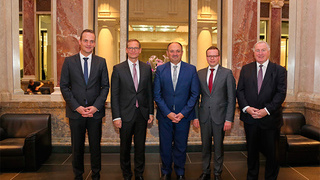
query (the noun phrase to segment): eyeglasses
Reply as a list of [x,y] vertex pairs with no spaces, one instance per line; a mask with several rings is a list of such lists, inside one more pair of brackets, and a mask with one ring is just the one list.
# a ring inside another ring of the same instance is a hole
[[208,55],[207,58],[215,58],[219,57],[219,55]]
[[128,47],[127,49],[132,51],[133,50],[137,50],[141,48],[138,47]]

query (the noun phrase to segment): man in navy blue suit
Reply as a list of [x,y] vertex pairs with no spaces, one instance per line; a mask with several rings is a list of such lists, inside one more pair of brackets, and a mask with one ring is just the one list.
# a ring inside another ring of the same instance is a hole
[[177,42],[173,42],[168,45],[167,50],[167,55],[171,61],[156,68],[157,69],[154,81],[154,99],[157,104],[157,117],[159,124],[160,150],[160,154],[162,162],[162,166],[161,171],[162,175],[161,179],[171,179],[172,165],[172,161],[174,164],[174,169],[178,179],[185,179],[185,170],[186,152],[190,123],[195,117],[194,107],[197,101],[200,92],[198,75],[197,74],[196,67],[187,63],[180,61],[183,53],[181,44]]

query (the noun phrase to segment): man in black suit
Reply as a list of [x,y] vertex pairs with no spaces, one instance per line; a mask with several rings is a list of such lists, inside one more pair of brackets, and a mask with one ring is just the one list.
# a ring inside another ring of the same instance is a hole
[[220,52],[218,48],[214,46],[212,46],[207,49],[206,54],[207,60],[209,67],[199,70],[198,74],[200,82],[201,92],[200,91],[201,99],[200,104],[196,109],[196,114],[198,119],[193,120],[193,124],[197,129],[199,126],[199,120],[200,122],[201,132],[202,148],[203,172],[198,180],[210,180],[211,169],[210,169],[212,142],[212,136],[214,140],[214,180],[220,180],[222,171],[224,154],[223,149],[223,142],[225,131],[230,130],[234,119],[235,106],[236,100],[236,86],[234,77],[231,70],[223,67],[219,65],[220,59]]
[[242,67],[237,88],[237,96],[240,110],[241,110],[240,118],[244,123],[247,145],[248,156],[247,163],[248,167],[247,180],[258,179],[259,169],[259,151],[263,153],[266,157],[265,174],[265,180],[276,179],[279,171],[278,152],[278,148],[280,133],[280,129],[283,123],[282,114],[282,104],[286,98],[287,82],[287,76],[286,69],[281,66],[271,62],[269,59],[270,53],[269,45],[265,41],[260,41],[255,44],[253,49],[256,62],[253,62]]
[[151,67],[145,63],[138,60],[139,55],[141,52],[141,46],[139,41],[135,39],[132,39],[127,42],[126,52],[128,56],[128,60],[114,66],[111,81],[111,105],[113,122],[116,128],[120,128],[120,162],[124,180],[130,180],[132,176],[130,157],[130,153],[132,140],[132,136],[134,136],[134,148],[135,152],[134,159],[134,171],[136,180],[142,180],[145,164],[145,144],[147,123],[152,123],[154,118],[153,114],[154,112],[153,96],[152,91],[152,74]]
[[86,131],[88,132],[88,136],[91,156],[91,161],[92,179],[100,179],[101,161],[101,148],[100,146],[102,130],[102,119],[105,115],[105,103],[109,89],[108,71],[105,59],[94,55],[92,53],[95,46],[95,35],[92,30],[86,29],[81,33],[79,43],[80,47],[80,51],[78,54],[65,58],[61,73],[60,86],[61,91],[66,103],[66,114],[69,119],[71,133],[71,137],[73,161],[72,162],[75,179],[83,179],[82,175],[84,172],[84,144]]

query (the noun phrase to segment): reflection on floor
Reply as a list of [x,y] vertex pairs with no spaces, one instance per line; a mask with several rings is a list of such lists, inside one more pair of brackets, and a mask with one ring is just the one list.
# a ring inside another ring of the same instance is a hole
[[[58,153],[54,153],[41,167],[37,172],[0,172],[0,180],[22,180],[27,179],[38,180],[64,180],[73,179],[73,175],[71,161],[71,154]],[[238,151],[227,151],[225,154],[224,167],[222,177],[225,180],[245,180],[247,167],[246,162],[246,152]],[[307,166],[297,165],[287,165],[281,167],[278,179],[281,180],[320,180],[320,165],[311,165]],[[119,162],[120,157],[118,153],[102,153],[102,163],[101,180],[121,180],[122,178]],[[149,180],[159,180],[160,176],[160,169],[161,161],[159,153],[146,153],[146,164],[144,176],[144,179]],[[195,153],[187,153],[186,173],[185,175],[187,180],[194,180],[198,178],[202,171],[201,160],[201,153],[197,152]],[[90,179],[90,155],[85,153],[85,168],[84,179]],[[261,158],[259,179],[264,179],[264,166],[265,162],[262,156]],[[175,180],[175,174],[171,175]],[[133,155],[132,157],[132,163],[133,161]]]

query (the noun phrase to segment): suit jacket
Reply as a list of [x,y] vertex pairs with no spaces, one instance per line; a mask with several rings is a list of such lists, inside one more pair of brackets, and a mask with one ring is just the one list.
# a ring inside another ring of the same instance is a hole
[[213,85],[212,92],[210,93],[207,82],[207,77],[208,67],[198,71],[198,74],[200,82],[201,92],[200,91],[201,99],[199,109],[198,114],[199,120],[202,124],[211,118],[216,124],[222,124],[227,120],[233,122],[234,118],[235,107],[236,99],[236,89],[235,80],[231,70],[223,67],[219,66],[217,70]]
[[171,112],[177,113],[182,113],[184,116],[183,120],[189,121],[194,119],[195,115],[194,108],[199,96],[199,81],[197,73],[195,66],[189,64],[181,61],[181,65],[175,92],[173,86],[171,72],[171,68],[170,61],[166,63],[157,67],[156,74],[154,80],[154,99],[157,104],[157,119],[171,121],[167,116]]
[[109,88],[109,83],[108,72],[106,63],[105,59],[98,56],[92,55],[91,68],[88,83],[86,85],[83,73],[79,53],[78,54],[65,58],[62,68],[61,72],[60,87],[63,97],[66,102],[66,116],[72,119],[77,119],[83,117],[75,110],[80,106],[86,107],[93,106],[99,110],[92,117],[96,119],[99,119],[105,116],[105,102],[108,94]]
[[[259,126],[264,129],[272,129],[279,128],[283,125],[282,114],[282,104],[285,100],[287,88],[287,74],[285,68],[270,61],[269,62],[261,87],[260,93],[258,95],[257,78],[257,67],[256,62],[253,62],[244,66],[241,70],[237,90],[237,95],[240,111],[241,109],[240,119],[246,123],[251,124],[258,123]],[[253,119],[251,115],[242,111],[242,109],[247,106],[254,107],[259,109],[266,108],[270,114],[260,119]]]
[[144,118],[147,120],[149,119],[149,114],[154,114],[154,107],[152,89],[152,74],[151,67],[145,63],[139,61],[140,77],[139,83],[137,92],[135,89],[133,80],[127,60],[119,64],[114,66],[112,75],[111,80],[111,101],[112,117],[113,119],[117,118],[121,118],[122,121],[127,122],[133,119],[136,107],[136,99],[138,100],[139,108]]

